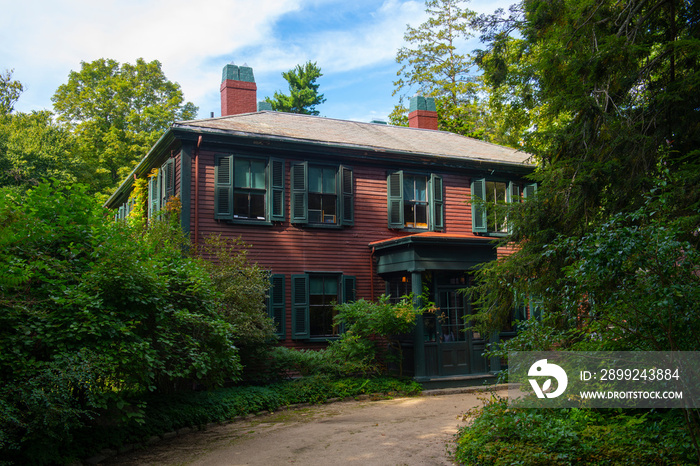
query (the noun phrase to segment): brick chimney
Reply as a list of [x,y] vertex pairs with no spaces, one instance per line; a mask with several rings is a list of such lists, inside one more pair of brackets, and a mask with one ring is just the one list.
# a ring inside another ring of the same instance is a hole
[[220,90],[221,94],[221,116],[225,116],[246,113],[257,112],[257,87],[254,79],[252,67],[244,66],[239,66],[231,64],[227,64],[223,69],[221,86]]
[[437,113],[434,98],[431,97],[415,96],[411,98],[409,108],[409,127],[416,128],[420,128],[434,130],[438,129]]

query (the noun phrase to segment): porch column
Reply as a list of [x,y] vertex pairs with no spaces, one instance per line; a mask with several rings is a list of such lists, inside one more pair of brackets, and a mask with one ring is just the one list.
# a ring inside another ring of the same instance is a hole
[[[424,377],[426,372],[425,373],[424,323],[422,313],[416,317],[416,326],[414,332],[414,377]],[[421,272],[413,271],[411,277],[411,290],[414,296],[414,308],[416,309],[422,306],[421,298],[422,290],[422,276]]]

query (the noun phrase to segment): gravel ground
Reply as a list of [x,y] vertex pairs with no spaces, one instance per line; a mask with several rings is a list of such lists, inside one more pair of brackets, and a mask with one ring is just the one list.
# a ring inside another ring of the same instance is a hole
[[[281,411],[230,423],[164,440],[146,448],[113,457],[100,463],[107,465],[263,465],[267,466],[284,464],[317,465],[452,465],[449,455],[454,435],[465,422],[462,415],[469,409],[479,405],[490,395],[467,389],[427,391],[424,396],[376,401],[345,401]],[[500,386],[497,393],[506,397],[507,391]]]

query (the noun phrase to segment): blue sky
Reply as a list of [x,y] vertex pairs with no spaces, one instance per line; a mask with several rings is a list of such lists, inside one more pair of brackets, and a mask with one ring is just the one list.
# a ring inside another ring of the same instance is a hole
[[[391,96],[399,65],[395,63],[396,52],[402,45],[407,23],[415,27],[426,20],[424,2],[405,0],[170,0],[0,0],[0,70],[14,69],[13,78],[22,82],[26,89],[15,107],[16,111],[26,112],[52,108],[51,97],[59,85],[65,83],[71,70],[80,70],[80,62],[106,58],[132,63],[138,58],[160,61],[167,78],[180,84],[187,100],[199,106],[201,118],[220,114],[219,88],[222,68],[226,63],[247,64],[253,68],[258,88],[259,101],[277,91],[287,92],[287,85],[280,73],[309,60],[317,63],[324,74],[318,81],[327,101],[318,108],[322,116],[359,121],[386,118],[399,98]],[[474,0],[466,6],[478,12],[490,13],[500,6],[506,8],[512,1]],[[479,42],[475,39],[464,46],[467,51],[477,48]]]

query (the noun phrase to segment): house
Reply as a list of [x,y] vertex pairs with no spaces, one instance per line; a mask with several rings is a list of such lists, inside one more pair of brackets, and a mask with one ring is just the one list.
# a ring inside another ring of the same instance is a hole
[[123,216],[128,212],[134,179],[147,177],[156,167],[159,175],[149,179],[149,215],[154,215],[171,195],[179,196],[182,206],[182,227],[196,243],[211,234],[241,238],[251,246],[250,258],[272,272],[269,312],[274,319],[282,345],[317,349],[339,335],[333,323],[332,303],[375,298],[385,292],[397,297],[410,292],[420,295],[426,288],[440,312],[423,316],[412,336],[404,342],[409,371],[419,380],[489,373],[499,364],[481,357],[490,336],[462,331],[470,305],[457,290],[469,286],[473,268],[506,252],[495,249],[492,239],[506,232],[505,219],[477,203],[469,203],[472,196],[491,201],[516,202],[532,194],[535,187],[524,178],[534,170],[527,153],[438,130],[434,99],[417,96],[410,101],[410,128],[259,110],[252,68],[225,65],[221,85],[221,117],[174,123],[105,204]]

